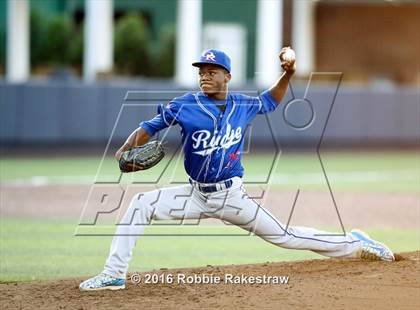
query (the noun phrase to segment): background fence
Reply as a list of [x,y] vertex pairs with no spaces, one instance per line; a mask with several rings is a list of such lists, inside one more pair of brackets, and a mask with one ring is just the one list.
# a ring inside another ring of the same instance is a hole
[[[177,90],[173,83],[144,82],[140,88],[137,84],[100,83],[88,84],[77,82],[50,82],[31,82],[16,85],[0,83],[1,103],[0,108],[1,140],[8,145],[23,143],[39,143],[64,144],[103,142],[109,139],[120,111],[121,113],[112,141],[119,144],[143,120],[151,118],[156,114],[156,105],[161,103],[165,104],[173,97],[183,93]],[[340,145],[387,145],[417,144],[420,138],[420,110],[418,89],[411,87],[386,88],[370,87],[356,87],[340,85],[324,135],[323,144]],[[310,146],[318,141],[333,101],[336,85],[330,84],[319,85],[311,87],[307,96],[313,106],[315,113],[313,124],[306,129],[297,130],[289,124],[304,125],[311,117],[310,106],[297,102],[285,109],[293,94],[295,98],[303,98],[306,85],[301,84],[293,85],[281,107],[273,113],[257,117],[249,134],[260,143],[268,143],[274,137],[281,143],[290,143],[300,146]],[[180,137],[174,129],[166,136],[171,143]],[[257,95],[257,91],[247,93]],[[250,85],[247,89],[256,89]]]

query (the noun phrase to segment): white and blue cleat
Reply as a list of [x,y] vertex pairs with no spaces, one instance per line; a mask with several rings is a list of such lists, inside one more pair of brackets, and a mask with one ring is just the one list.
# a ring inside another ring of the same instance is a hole
[[359,230],[352,230],[351,235],[362,242],[362,247],[359,253],[359,258],[367,260],[377,260],[390,261],[394,261],[395,259],[393,252],[389,248],[383,244],[370,238],[367,234]]
[[87,291],[108,290],[115,290],[124,289],[125,287],[125,279],[117,278],[102,273],[98,275],[83,282],[79,285],[79,289],[82,291]]

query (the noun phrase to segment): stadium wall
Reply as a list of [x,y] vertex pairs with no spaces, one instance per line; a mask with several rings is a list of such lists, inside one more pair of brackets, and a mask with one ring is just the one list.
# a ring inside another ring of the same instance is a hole
[[[111,143],[120,144],[133,129],[137,127],[140,121],[152,118],[156,113],[157,104],[166,104],[173,97],[181,94],[186,90],[178,91],[175,85],[150,82],[140,84],[97,83],[93,84],[48,82],[29,82],[24,84],[14,85],[0,82],[0,137],[3,145],[10,145],[30,143],[67,144],[106,142],[112,136]],[[334,99],[336,85],[329,84],[312,86],[306,95],[312,105],[314,115],[309,105],[302,101],[290,104],[293,98],[303,98],[307,85],[292,85],[293,93],[289,91],[282,105],[274,113],[258,116],[248,131],[247,139],[251,138],[259,143],[267,143],[274,140],[280,145],[311,146],[318,145],[323,132],[323,145],[345,146],[350,145],[418,145],[420,138],[420,106],[418,89],[411,87],[376,88],[370,87],[360,87],[341,85]],[[170,142],[179,141],[179,129],[177,125],[168,132],[166,137]],[[251,84],[245,89],[255,89]],[[247,92],[255,96],[258,92]],[[324,132],[324,127],[328,117],[328,122]],[[163,84],[166,90],[162,92]]]

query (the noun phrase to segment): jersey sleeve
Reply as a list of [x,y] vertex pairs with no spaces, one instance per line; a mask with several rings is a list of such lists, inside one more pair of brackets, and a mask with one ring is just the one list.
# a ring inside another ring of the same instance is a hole
[[266,90],[257,97],[247,97],[247,108],[248,122],[250,122],[255,118],[257,114],[263,114],[271,112],[275,110],[278,105],[276,101],[272,96],[269,90]]
[[141,122],[139,125],[142,128],[151,136],[152,136],[159,131],[170,126],[178,124],[177,117],[178,111],[177,106],[174,102],[170,102],[165,108],[161,103],[158,107],[157,114],[153,119],[146,121]]
[[257,114],[263,114],[271,112],[275,110],[278,105],[277,101],[274,99],[269,90],[267,90],[262,93],[257,98],[259,105]]

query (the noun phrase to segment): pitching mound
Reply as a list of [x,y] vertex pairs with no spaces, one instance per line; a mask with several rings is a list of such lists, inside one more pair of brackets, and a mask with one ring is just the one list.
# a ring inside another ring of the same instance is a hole
[[[383,262],[369,262],[347,259],[326,259],[294,262],[212,267],[189,269],[160,270],[148,273],[137,274],[141,280],[141,284],[133,284],[129,279],[127,289],[116,291],[81,292],[77,288],[81,279],[72,279],[25,283],[8,283],[0,285],[2,309],[120,309],[249,309],[253,308],[276,309],[420,309],[419,293],[420,287],[419,267],[420,251],[401,254],[399,261],[391,263]],[[220,283],[208,284],[202,283],[210,280],[216,283],[219,278]],[[197,282],[193,285],[186,282]],[[156,284],[144,282],[148,280]]]

